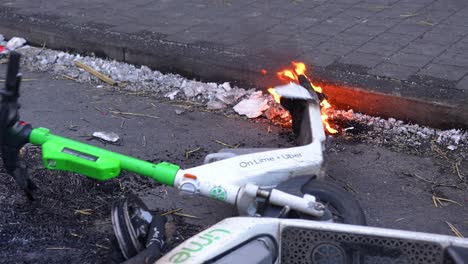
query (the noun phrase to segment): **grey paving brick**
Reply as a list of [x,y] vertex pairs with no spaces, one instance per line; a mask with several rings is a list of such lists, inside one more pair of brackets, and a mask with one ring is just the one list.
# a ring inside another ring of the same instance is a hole
[[361,20],[361,23],[371,26],[378,26],[383,27],[390,28],[400,23],[401,23],[401,19],[385,18],[379,18],[374,16],[370,18]]
[[347,28],[346,27],[338,25],[334,25],[321,23],[306,30],[304,30],[304,34],[308,34],[310,33],[324,35],[333,36],[345,30]]
[[330,65],[335,62],[338,58],[338,56],[326,54],[315,52],[308,52],[303,54],[296,58],[297,61],[302,61],[307,64],[312,66],[322,67],[326,67]]
[[468,53],[461,53],[445,52],[438,57],[434,59],[434,63],[446,65],[450,65],[462,67],[467,67],[468,69]]
[[447,49],[448,52],[459,53],[467,53],[468,51],[468,42],[458,41],[460,42],[458,42],[451,46]]
[[318,46],[326,41],[325,39],[315,34],[316,38],[306,35],[301,35],[299,36],[290,37],[285,41],[280,41],[275,43],[272,47],[277,50],[283,50],[292,49],[296,50],[297,54],[298,55],[304,52],[314,49]]
[[409,14],[417,13],[418,11],[424,7],[424,4],[412,4],[404,3],[400,4],[401,2],[400,0],[399,2],[380,12],[375,15],[375,17],[380,18],[402,19],[402,15]]
[[399,52],[390,57],[388,61],[388,62],[393,64],[400,65],[418,67],[422,67],[429,63],[430,61],[434,59],[434,57],[425,55],[411,54],[410,53]]
[[468,91],[468,75],[467,75],[456,84],[456,88],[463,90]]
[[296,28],[299,30],[304,29],[306,29],[317,24],[318,24],[324,20],[315,17],[305,16],[299,16],[297,17],[287,18],[277,25],[283,25],[286,29],[286,27],[290,30]]
[[414,67],[398,65],[387,63],[381,63],[371,70],[367,72],[372,75],[382,76],[395,79],[403,80],[407,80],[411,76],[416,73],[419,69],[418,67]]
[[372,54],[363,53],[355,51],[356,52],[352,52],[339,60],[340,64],[341,63],[353,65],[358,65],[363,66],[368,68],[372,68],[381,63],[385,60],[385,58],[381,56]]
[[440,34],[432,33],[429,31],[418,37],[414,39],[414,42],[419,43],[432,43],[444,45],[448,45],[457,42],[461,37],[457,35],[447,34]]
[[438,24],[433,27],[428,31],[429,33],[442,34],[447,34],[460,36],[465,35],[468,33],[468,27],[452,25]]
[[383,26],[373,26],[365,24],[359,24],[350,28],[345,31],[346,33],[357,34],[372,36],[375,36],[387,30],[387,28]]
[[347,9],[333,17],[338,17],[356,20],[357,19],[369,18],[375,15],[377,12],[376,10],[372,11],[368,11],[354,8],[350,9]]
[[350,4],[344,3],[325,3],[327,4],[323,4],[312,9],[313,14],[322,13],[326,14],[330,17],[332,17],[342,12],[348,8]]
[[418,36],[421,35],[427,31],[428,31],[432,28],[430,27],[421,25],[413,24],[415,25],[402,24],[398,24],[390,29],[389,32],[394,33],[396,33],[408,35],[414,35]]
[[348,17],[344,17],[334,16],[334,17],[327,19],[323,21],[323,24],[333,25],[340,26],[343,28],[348,28],[358,23],[359,23],[360,19],[354,17],[350,18]]
[[380,34],[372,40],[373,42],[385,44],[390,44],[401,47],[405,46],[418,37],[416,36],[406,35],[402,34],[387,32],[383,32],[385,33]]
[[317,50],[321,52],[321,53],[339,56],[343,56],[349,53],[357,48],[357,46],[355,46],[348,44],[339,43],[327,41],[327,42],[322,43],[321,45],[317,47]]
[[457,16],[461,16],[464,17],[468,16],[468,5],[467,7],[459,9],[458,10],[455,15]]
[[[273,34],[269,32],[260,32],[262,33],[248,35],[243,38],[236,37],[240,39],[239,43],[240,42],[242,43],[261,44],[259,45],[273,44],[282,41],[282,42],[286,42],[293,37],[291,35],[277,34]],[[309,37],[311,36],[306,36]]]
[[373,38],[373,36],[364,35],[349,33],[343,32],[330,39],[329,41],[338,43],[347,44],[355,46],[359,46],[369,41],[369,40]]
[[468,18],[463,16],[452,16],[446,20],[441,23],[444,24],[451,25],[462,26],[468,26]]
[[[271,17],[280,18],[284,18],[295,17],[300,15],[310,10],[310,6],[303,3],[299,3],[295,5],[293,4],[284,4],[282,5],[268,1],[255,1],[254,3],[248,6],[248,8],[244,7],[239,7],[237,12],[233,14],[236,16],[246,12],[246,10],[251,10],[260,11],[265,14],[267,14]],[[315,5],[311,6],[315,8]]]
[[460,80],[462,77],[468,73],[468,68],[454,66],[437,64],[431,63],[417,73],[417,75],[424,76],[436,77],[437,78],[449,80],[456,81]]
[[375,13],[382,11],[386,9],[390,8],[390,5],[397,1],[393,1],[393,3],[385,2],[370,1],[366,2],[367,1],[362,1],[353,6],[352,9],[365,11]]
[[426,55],[437,55],[444,51],[448,48],[448,45],[445,45],[433,43],[411,43],[401,51],[408,53]]
[[370,3],[376,5],[386,6],[390,6],[395,3],[399,1],[400,0],[363,0],[365,1],[361,1],[365,3]]
[[442,1],[438,0],[440,1],[434,1],[427,6],[427,9],[433,10],[444,11],[454,11],[459,10],[466,7],[466,1]]
[[437,24],[442,22],[449,17],[453,16],[456,12],[457,11],[448,11],[430,10],[424,9],[418,13],[418,18],[421,20],[428,20],[432,22],[433,24]]
[[377,55],[381,55],[385,57],[388,57],[392,55],[398,51],[402,48],[402,45],[391,43],[386,44],[382,43],[379,43],[371,41],[358,48],[357,52],[358,51],[364,53],[374,54]]
[[434,2],[434,0],[416,0],[418,1],[412,0],[400,0],[391,7],[405,12],[416,12],[426,7],[430,4]]

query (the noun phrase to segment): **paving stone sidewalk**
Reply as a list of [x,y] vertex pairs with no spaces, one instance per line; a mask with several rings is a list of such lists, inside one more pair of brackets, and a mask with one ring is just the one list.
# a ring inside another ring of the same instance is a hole
[[[231,72],[215,67],[208,69],[201,61],[218,65],[224,64],[258,73],[261,68],[273,69],[279,62],[286,63],[292,60],[301,60],[309,64],[318,72],[336,71],[368,77],[373,77],[428,85],[424,88],[382,89],[375,91],[401,96],[432,101],[468,98],[468,3],[464,0],[249,0],[136,0],[132,1],[100,0],[43,0],[39,1],[21,0],[8,0],[0,2],[0,9],[6,19],[17,15],[22,22],[27,18],[47,33],[47,26],[39,23],[45,19],[56,23],[58,27],[65,24],[108,32],[119,33],[120,38],[150,36],[153,42],[160,41],[168,45],[151,49],[151,43],[144,46],[161,56],[173,52],[165,46],[173,44],[199,48],[201,55],[192,55],[186,50],[174,57],[150,66],[176,70],[204,77],[210,74],[223,77]],[[129,47],[124,47],[122,58],[119,52],[105,52],[106,56],[129,61],[136,57],[144,64],[145,54],[134,55],[124,53],[134,45],[141,45],[135,42]],[[77,28],[74,37],[77,41],[87,41],[88,36]],[[376,90],[363,80],[352,85]],[[27,38],[32,29],[22,28]],[[333,78],[340,79],[341,74],[335,74]]]

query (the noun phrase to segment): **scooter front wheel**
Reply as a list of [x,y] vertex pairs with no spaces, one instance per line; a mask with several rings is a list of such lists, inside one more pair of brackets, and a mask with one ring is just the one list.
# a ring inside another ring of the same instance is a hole
[[364,213],[358,201],[353,196],[353,195],[340,187],[332,183],[312,178],[309,176],[301,176],[284,182],[278,185],[276,189],[299,196],[303,196],[305,194],[309,194],[315,196],[318,202],[322,203],[325,207],[325,214],[321,217],[316,217],[295,211],[290,211],[286,216],[280,216],[283,208],[269,204],[266,204],[263,212],[263,216],[268,217],[279,217],[307,219],[319,221],[327,221],[339,223],[358,225],[366,225],[366,221]]

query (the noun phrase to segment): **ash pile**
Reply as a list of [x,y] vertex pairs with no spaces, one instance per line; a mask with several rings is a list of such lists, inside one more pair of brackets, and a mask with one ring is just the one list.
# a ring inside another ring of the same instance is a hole
[[[153,70],[146,66],[137,66],[113,60],[108,60],[91,56],[86,56],[24,45],[26,41],[20,38],[15,38],[7,42],[0,34],[0,46],[8,47],[8,43],[12,43],[10,48],[5,48],[1,54],[5,55],[11,50],[15,50],[23,54],[22,66],[30,70],[48,72],[59,78],[64,78],[83,83],[93,84],[98,89],[111,89],[135,92],[151,96],[162,97],[170,101],[184,101],[197,102],[208,110],[219,111],[227,115],[236,114],[268,122],[287,127],[291,126],[291,118],[289,114],[280,104],[275,101],[273,96],[255,88],[247,89],[233,86],[228,82],[221,83],[205,82],[187,79],[177,74],[165,74]],[[328,117],[328,121],[338,134],[344,137],[380,145],[403,146],[419,149],[425,146],[436,144],[449,151],[460,149],[468,149],[468,132],[459,129],[441,130],[408,123],[392,118],[384,119],[350,111],[336,110],[332,107],[325,110]]]

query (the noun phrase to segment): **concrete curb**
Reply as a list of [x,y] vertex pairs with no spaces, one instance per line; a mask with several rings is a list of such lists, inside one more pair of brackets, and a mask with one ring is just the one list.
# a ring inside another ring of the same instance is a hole
[[[86,27],[69,24],[59,23],[52,18],[32,16],[30,17],[17,15],[10,10],[4,9],[0,11],[0,31],[5,37],[20,36],[26,38],[30,44],[38,46],[44,45],[49,48],[99,56],[139,65],[145,65],[164,72],[176,72],[188,77],[197,77],[209,81],[231,81],[244,86],[267,87],[275,84],[275,78],[271,76],[261,76],[260,71],[265,68],[272,72],[289,65],[290,62],[275,58],[256,57],[207,47],[164,41],[156,34],[129,35],[110,31],[97,25],[91,25]],[[443,128],[458,127],[468,129],[468,94],[441,80],[432,81],[428,84],[418,81],[406,82],[359,74],[355,68],[346,69],[345,65],[332,65],[326,68],[314,68],[313,80],[320,84],[333,103],[344,109],[352,108],[356,111],[384,117],[391,117],[434,127]],[[425,87],[436,85],[438,89],[425,89]],[[438,91],[430,95],[425,92],[430,90]]]

